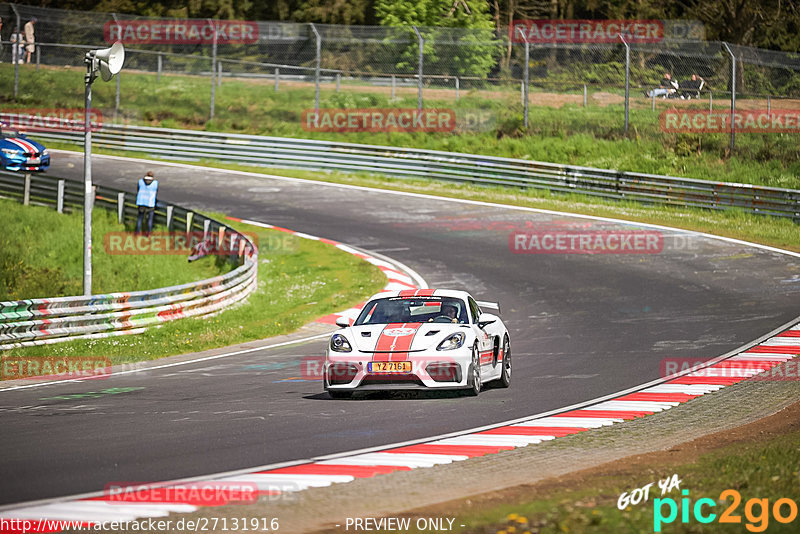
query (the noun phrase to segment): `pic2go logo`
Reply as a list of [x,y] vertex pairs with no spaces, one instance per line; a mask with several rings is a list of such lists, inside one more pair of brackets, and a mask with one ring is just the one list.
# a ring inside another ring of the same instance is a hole
[[[696,521],[703,524],[713,523],[717,518],[717,514],[710,511],[719,504],[711,498],[701,498],[691,504],[688,490],[682,490],[683,497],[679,505],[673,498],[654,498],[654,520],[653,524],[654,532],[661,532],[663,524],[671,524],[676,520],[680,511],[682,524],[690,523],[690,511]],[[745,528],[751,532],[764,532],[769,526],[770,513],[778,523],[787,524],[792,522],[798,517],[798,507],[796,502],[788,498],[777,499],[770,508],[769,499],[750,498],[744,505],[744,514],[747,521]],[[743,499],[737,490],[727,489],[720,493],[719,502],[724,504],[730,497],[732,501],[719,517],[718,522],[723,523],[742,524],[742,517],[735,512]],[[668,511],[665,517],[665,506]]]

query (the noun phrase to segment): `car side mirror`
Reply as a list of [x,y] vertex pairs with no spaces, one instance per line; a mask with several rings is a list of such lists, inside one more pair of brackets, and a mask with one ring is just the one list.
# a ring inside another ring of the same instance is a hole
[[341,328],[345,328],[351,325],[349,321],[346,317],[340,317],[342,316],[336,318],[335,324]]
[[481,313],[478,319],[478,325],[482,330],[486,326],[497,321],[499,319],[495,315],[487,313]]

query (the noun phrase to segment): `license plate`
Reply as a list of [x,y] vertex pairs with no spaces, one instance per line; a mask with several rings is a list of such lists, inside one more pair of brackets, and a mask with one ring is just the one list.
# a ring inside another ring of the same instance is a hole
[[368,362],[367,367],[367,372],[372,374],[385,373],[409,373],[412,369],[411,361],[388,361],[386,362]]
[[27,162],[30,165],[36,165],[40,164],[40,158],[29,158]]

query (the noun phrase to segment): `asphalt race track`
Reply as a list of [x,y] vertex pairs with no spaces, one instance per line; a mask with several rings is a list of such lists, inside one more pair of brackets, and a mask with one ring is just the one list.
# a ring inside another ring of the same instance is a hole
[[[766,333],[800,314],[800,259],[733,243],[672,232],[663,233],[663,251],[653,254],[513,254],[508,243],[513,228],[552,232],[568,229],[594,231],[631,230],[627,225],[556,215],[214,171],[94,157],[94,182],[132,191],[143,172],[152,168],[161,183],[160,198],[197,209],[218,211],[344,242],[393,257],[419,272],[431,286],[470,290],[479,300],[499,300],[511,334],[514,374],[511,389],[488,388],[477,399],[454,395],[374,394],[357,401],[328,400],[319,382],[298,380],[300,358],[324,354],[325,340],[171,368],[90,381],[0,392],[0,505],[101,490],[110,482],[167,480],[269,464],[436,435],[538,413],[608,394],[658,378],[664,358],[713,358]],[[50,174],[73,179],[82,178],[82,156],[56,153]],[[116,387],[116,394],[85,395]]]

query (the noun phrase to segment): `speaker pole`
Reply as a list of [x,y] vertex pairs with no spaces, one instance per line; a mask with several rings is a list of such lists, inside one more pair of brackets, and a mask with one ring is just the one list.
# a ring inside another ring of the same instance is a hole
[[85,60],[87,67],[87,72],[85,76],[85,109],[84,132],[84,239],[83,262],[83,296],[92,296],[92,214],[94,198],[91,170],[91,145],[92,141],[91,130],[91,114],[92,96],[91,87],[96,75],[96,61],[92,52],[86,54]]

